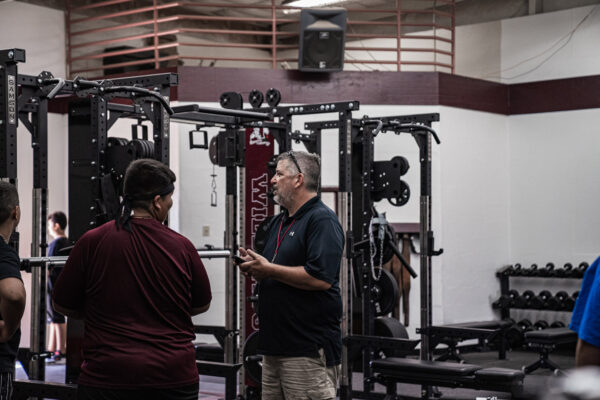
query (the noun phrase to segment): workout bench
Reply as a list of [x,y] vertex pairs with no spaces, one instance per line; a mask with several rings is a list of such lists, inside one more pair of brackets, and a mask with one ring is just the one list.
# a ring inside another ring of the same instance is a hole
[[399,399],[397,392],[397,383],[405,383],[429,386],[438,386],[456,388],[468,388],[478,390],[509,392],[514,399],[522,395],[524,374],[522,371],[502,368],[484,368],[476,365],[448,362],[430,361],[391,357],[386,359],[374,360],[371,364],[374,380],[386,386],[386,393],[385,400],[394,400]]
[[442,343],[448,346],[444,353],[434,360],[441,361],[453,360],[459,362],[466,361],[460,356],[457,344],[465,340],[476,339],[479,341],[479,347],[485,350],[490,342],[498,340],[498,345],[499,359],[505,359],[507,346],[505,333],[514,323],[508,320],[493,320],[491,321],[482,321],[458,323],[439,326],[431,326],[427,328],[417,330],[418,333],[426,333],[430,338],[432,348],[436,348],[437,344]]
[[553,351],[557,345],[573,343],[577,342],[577,334],[573,331],[565,327],[552,328],[541,330],[537,330],[526,332],[524,336],[527,347],[539,351],[539,359],[530,365],[523,367],[523,371],[528,374],[540,368],[544,368],[549,369],[556,374],[562,373],[560,367],[555,363],[549,359],[549,353]]

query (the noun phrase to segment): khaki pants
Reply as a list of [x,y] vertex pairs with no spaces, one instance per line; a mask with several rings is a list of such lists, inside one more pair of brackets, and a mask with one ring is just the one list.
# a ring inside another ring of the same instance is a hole
[[262,371],[262,400],[277,400],[281,399],[294,400],[311,400],[315,399],[324,400],[335,399],[341,365],[327,368],[322,348],[319,357],[299,357],[263,356]]

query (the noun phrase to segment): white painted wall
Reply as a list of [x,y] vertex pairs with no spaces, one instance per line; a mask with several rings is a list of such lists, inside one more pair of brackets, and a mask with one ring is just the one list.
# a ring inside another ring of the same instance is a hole
[[597,254],[600,235],[596,227],[600,220],[600,215],[597,211],[597,199],[600,194],[600,177],[595,173],[600,164],[600,138],[598,134],[599,110],[576,111],[514,116],[509,119],[511,150],[509,166],[511,171],[511,215],[512,232],[510,240],[511,254],[526,263],[553,261],[560,263],[589,260]]
[[[600,220],[596,199],[600,194],[600,180],[596,172],[599,166],[600,150],[597,128],[600,118],[600,110],[581,110],[575,111],[513,116],[507,119],[509,147],[509,157],[507,165],[510,174],[509,215],[510,232],[509,237],[509,263],[520,263],[526,268],[535,262],[540,268],[550,261],[560,268],[566,261],[576,265],[583,261],[591,262],[599,255],[598,244],[600,237],[596,228]],[[571,293],[580,288],[580,280],[532,278],[511,278],[511,287],[521,292],[528,289],[538,292],[545,289],[555,293],[561,289]],[[540,319],[568,322],[571,313],[563,312],[513,310],[510,315],[515,319],[528,318],[533,321]]]
[[508,242],[509,236],[509,171],[507,164],[509,157],[509,144],[506,117],[488,113],[441,107],[440,135],[442,139],[440,168],[438,178],[441,183],[441,204],[442,232],[437,245],[444,248],[444,253],[441,257],[442,268],[437,283],[442,289],[443,322],[447,323],[493,319],[490,303],[499,295],[499,285],[494,272],[509,260]]
[[[51,71],[55,77],[64,77],[66,65],[64,15],[60,11],[19,2],[1,2],[0,7],[0,49],[21,48],[26,50],[26,62],[18,64],[18,71],[22,74],[38,75],[42,70]],[[48,117],[48,129],[49,135],[48,184],[49,188],[48,205],[50,212],[57,210],[67,210],[67,190],[66,186],[67,166],[67,134],[66,129],[67,117],[63,115],[51,114]],[[21,124],[18,129],[18,159],[17,163],[18,187],[23,214],[18,229],[20,233],[20,257],[30,257],[32,214],[33,152],[31,148],[31,135]],[[30,334],[30,306],[29,299],[22,322],[22,331],[21,346],[28,347]],[[23,278],[29,298],[31,281],[30,274],[23,273]]]
[[506,83],[515,83],[593,75],[597,74],[600,69],[600,56],[596,44],[596,39],[600,34],[600,7],[596,5],[479,24],[456,27],[456,46],[455,57],[457,74]]
[[502,21],[502,47],[501,51],[502,69],[501,75],[504,82],[513,83],[573,77],[598,74],[600,67],[600,53],[596,45],[597,39],[600,35],[600,6],[596,5],[568,10],[506,20]]
[[492,80],[498,80],[491,77],[501,71],[501,51],[502,29],[502,21],[491,22],[457,27],[455,31],[455,74],[460,75]]

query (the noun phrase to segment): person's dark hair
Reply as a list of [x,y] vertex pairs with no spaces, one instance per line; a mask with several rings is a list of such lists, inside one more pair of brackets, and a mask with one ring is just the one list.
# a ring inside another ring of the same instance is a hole
[[17,190],[15,186],[7,182],[0,181],[0,224],[6,222],[10,215],[19,204],[19,198]]
[[173,183],[177,180],[174,172],[166,165],[154,159],[140,159],[132,162],[126,170],[123,187],[123,208],[119,216],[119,225],[124,226],[128,229],[128,221],[132,208],[142,208],[150,211],[150,206],[153,199],[156,195],[165,196],[173,192],[174,188]]
[[278,155],[277,162],[284,160],[288,161],[288,164],[295,173],[303,173],[304,177],[305,186],[308,191],[315,192],[319,191],[320,181],[320,157],[316,154],[299,151],[289,151]]
[[50,214],[47,219],[52,221],[53,224],[59,224],[60,229],[64,231],[66,229],[67,225],[67,219],[66,215],[62,212],[61,211],[57,211]]
[[0,224],[3,224],[8,218],[15,208],[15,207],[19,205],[19,194],[16,187],[12,184],[7,182],[0,182]]

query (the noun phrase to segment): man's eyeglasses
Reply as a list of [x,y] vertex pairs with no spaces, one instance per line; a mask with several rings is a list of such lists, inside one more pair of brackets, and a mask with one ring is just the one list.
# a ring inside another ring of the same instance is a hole
[[293,153],[293,151],[288,151],[287,154],[294,164],[298,170],[299,173],[302,173],[302,171]]

